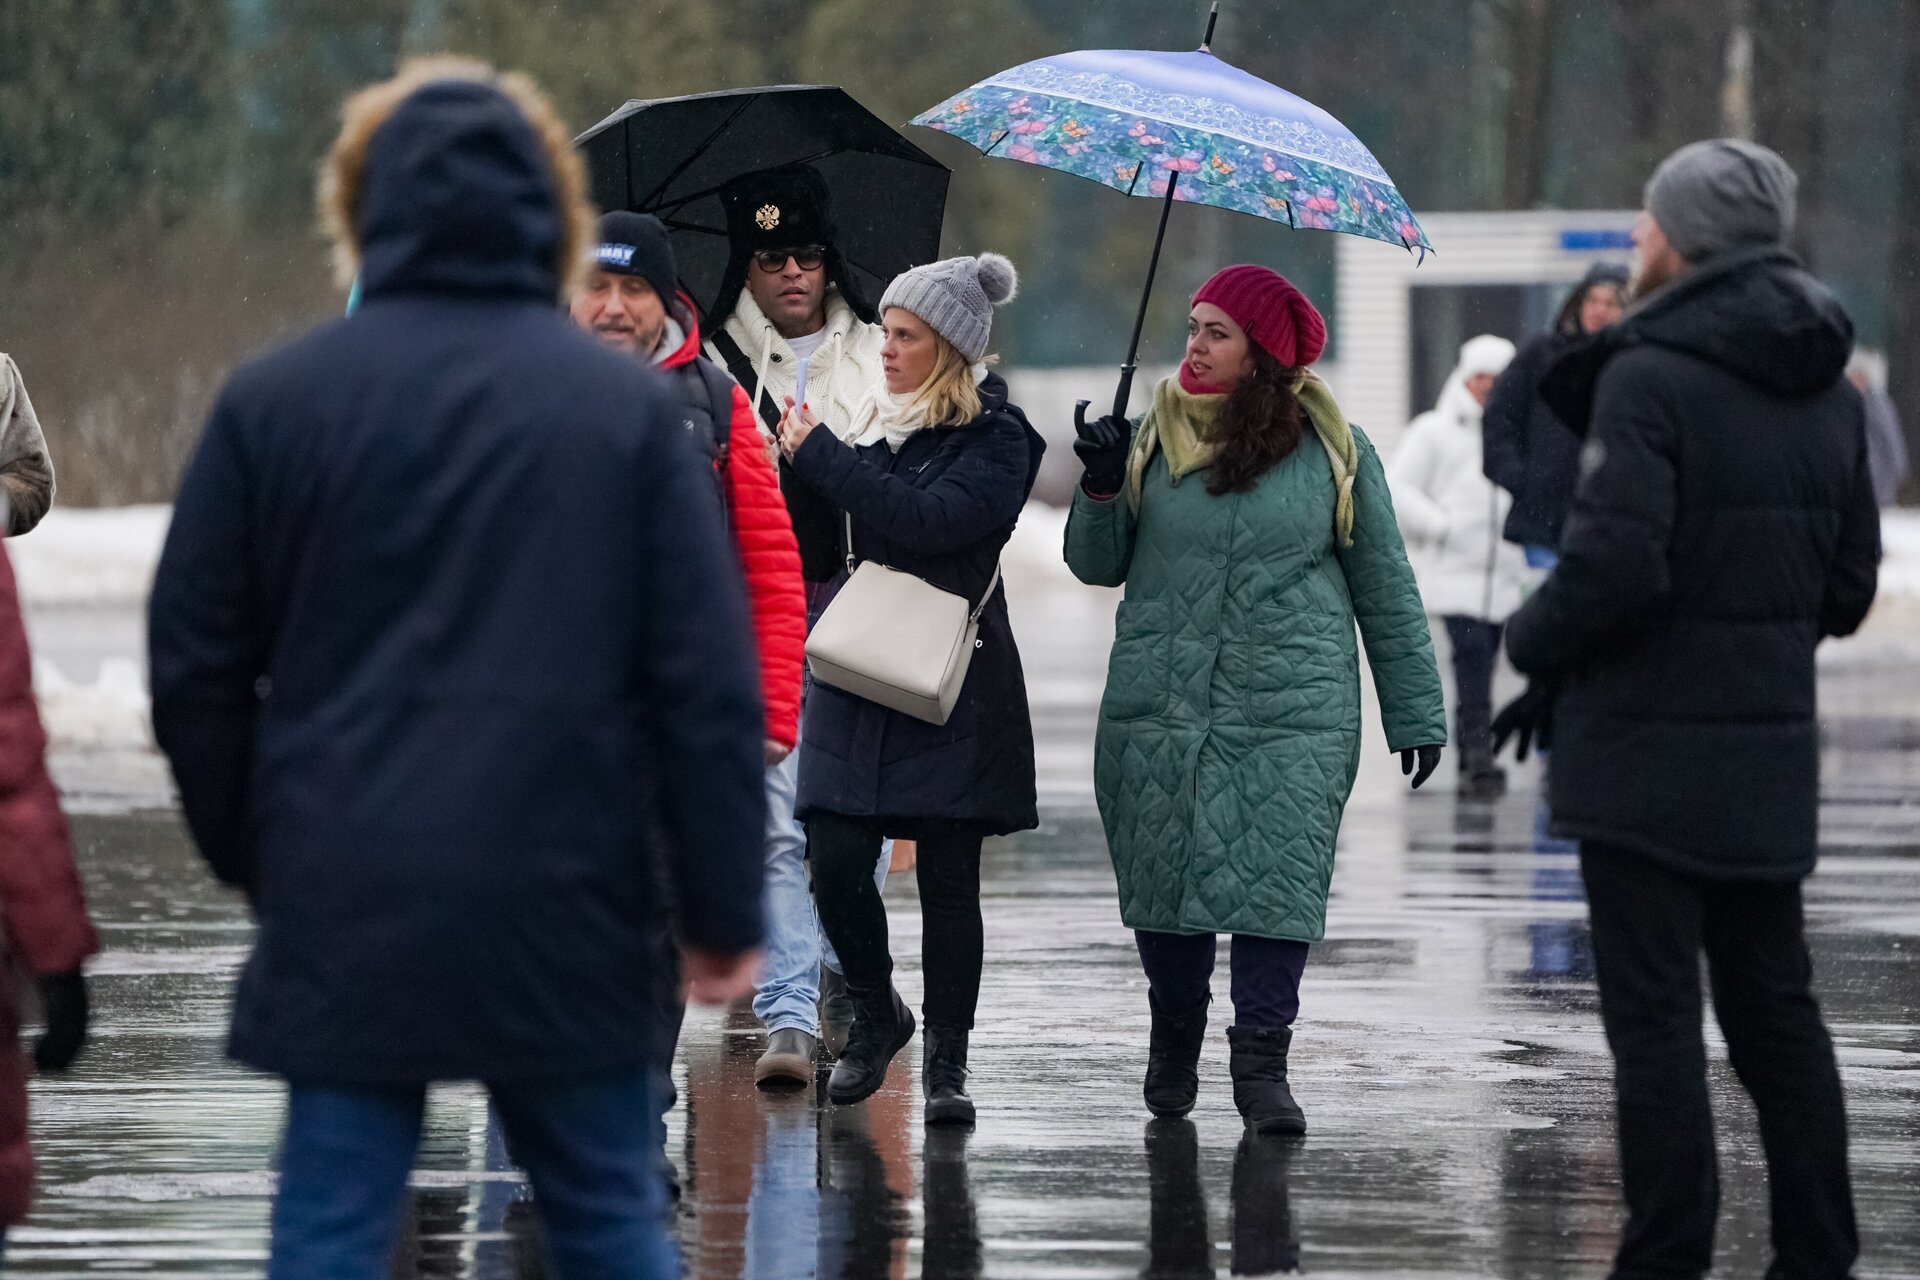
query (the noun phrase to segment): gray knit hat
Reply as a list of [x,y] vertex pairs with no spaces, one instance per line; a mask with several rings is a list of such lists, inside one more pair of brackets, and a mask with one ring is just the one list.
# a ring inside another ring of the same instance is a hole
[[895,278],[882,296],[878,310],[899,306],[920,318],[956,348],[971,364],[985,356],[990,335],[992,307],[1010,301],[1017,292],[1017,274],[1012,263],[1004,256],[990,252],[974,257],[955,257],[912,269]]
[[1698,262],[1735,249],[1782,244],[1794,228],[1797,176],[1784,159],[1769,148],[1741,139],[1719,139],[1692,143],[1670,155],[1647,181],[1644,204],[1676,251],[1689,262]]

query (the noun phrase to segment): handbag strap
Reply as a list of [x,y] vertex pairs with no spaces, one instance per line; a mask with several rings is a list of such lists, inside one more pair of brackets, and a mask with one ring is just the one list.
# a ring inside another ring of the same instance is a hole
[[[969,623],[977,623],[1000,584],[1002,573],[1002,563],[997,557],[994,571],[986,590],[979,603],[969,614]],[[850,512],[843,512],[846,550],[845,563],[847,572],[850,577],[856,568],[858,561],[853,548],[853,527]]]

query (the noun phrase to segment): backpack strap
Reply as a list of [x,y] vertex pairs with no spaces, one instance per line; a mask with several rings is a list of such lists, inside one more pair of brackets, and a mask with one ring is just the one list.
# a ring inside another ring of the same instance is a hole
[[[749,387],[755,375],[752,362],[737,341],[721,325],[708,338],[725,363],[727,371],[742,388]],[[759,414],[769,430],[777,430],[781,414],[770,393],[763,386],[760,390]]]
[[713,454],[718,472],[724,477],[730,464],[732,397],[735,382],[727,373],[704,356],[696,356],[693,363],[705,387],[710,409],[713,437]]

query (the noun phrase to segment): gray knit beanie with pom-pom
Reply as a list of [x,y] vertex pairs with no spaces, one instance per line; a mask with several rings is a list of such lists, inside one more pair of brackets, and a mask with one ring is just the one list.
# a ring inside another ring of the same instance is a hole
[[915,268],[895,278],[882,296],[878,311],[897,306],[913,313],[953,345],[969,363],[978,363],[986,353],[990,335],[992,307],[1010,301],[1017,292],[1017,274],[1012,263],[1002,255],[990,252],[974,257],[956,257]]

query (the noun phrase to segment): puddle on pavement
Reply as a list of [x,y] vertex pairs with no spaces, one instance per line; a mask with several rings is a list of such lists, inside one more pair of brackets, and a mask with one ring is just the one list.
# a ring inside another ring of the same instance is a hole
[[[1569,849],[1544,835],[1527,777],[1496,807],[1464,807],[1442,792],[1406,799],[1385,763],[1364,776],[1346,825],[1328,938],[1309,962],[1295,1052],[1295,1084],[1313,1130],[1304,1142],[1244,1141],[1225,1074],[1224,1005],[1219,1003],[1192,1122],[1149,1123],[1137,1097],[1148,1022],[1137,960],[1114,914],[1111,877],[1087,800],[1062,780],[1041,831],[990,847],[985,872],[989,956],[971,1086],[982,1112],[974,1133],[925,1133],[919,1119],[916,1043],[870,1103],[840,1111],[752,1087],[758,1028],[747,1011],[698,1011],[687,1021],[669,1149],[686,1186],[675,1224],[692,1277],[1178,1277],[1281,1272],[1297,1264],[1314,1274],[1589,1276],[1603,1272],[1618,1227],[1608,1061],[1600,1034],[1577,866]],[[250,936],[243,910],[199,868],[172,813],[77,814],[73,830],[107,950],[95,968],[98,1032],[80,1073],[34,1086],[42,1192],[32,1220],[8,1241],[9,1275],[117,1277],[260,1275],[281,1089],[223,1059],[227,991]],[[1830,673],[1825,860],[1807,895],[1819,993],[1835,1033],[1847,1085],[1865,1276],[1911,1274],[1920,1263],[1920,859],[1920,721],[1885,705],[1883,678]],[[435,1094],[395,1276],[499,1278],[545,1276],[537,1219],[472,1087]],[[1710,1030],[1724,1181],[1719,1264],[1729,1274],[1759,1274],[1767,1259],[1764,1173],[1748,1107]],[[917,1001],[918,924],[910,875],[889,886],[903,991]]]

